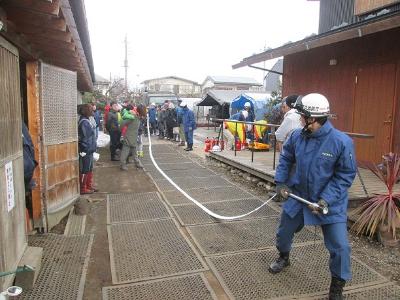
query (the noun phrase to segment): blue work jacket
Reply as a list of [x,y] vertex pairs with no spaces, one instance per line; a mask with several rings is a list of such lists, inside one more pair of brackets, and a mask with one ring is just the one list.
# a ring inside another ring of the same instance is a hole
[[190,132],[188,131],[192,130],[196,129],[196,124],[193,111],[192,111],[186,107],[182,110],[182,120],[184,127],[184,131],[186,132]]
[[149,122],[152,123],[156,122],[156,110],[153,106],[153,108],[150,108],[149,111]]
[[79,152],[85,152],[86,154],[90,154],[95,152],[97,147],[96,142],[96,135],[94,130],[91,125],[89,120],[85,117],[81,116],[78,125],[78,144]]
[[327,215],[314,215],[306,205],[290,197],[284,204],[283,209],[289,216],[294,217],[302,208],[304,217],[304,224],[309,225],[317,225],[347,222],[348,190],[352,184],[356,174],[356,164],[353,143],[350,137],[333,127],[328,120],[319,130],[307,136],[303,134],[301,129],[295,130],[291,135],[283,146],[275,177],[275,182],[285,184],[290,187],[293,193],[312,202],[317,202],[321,199],[325,200],[328,204],[329,212]]

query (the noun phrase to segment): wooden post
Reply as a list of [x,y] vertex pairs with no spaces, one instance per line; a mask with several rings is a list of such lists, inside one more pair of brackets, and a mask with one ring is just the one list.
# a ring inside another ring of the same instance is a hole
[[27,92],[28,114],[28,126],[32,139],[35,150],[35,158],[38,163],[38,166],[35,170],[33,178],[36,182],[36,186],[32,191],[32,203],[34,227],[44,227],[42,221],[43,217],[42,210],[42,189],[43,185],[42,178],[42,173],[41,169],[43,165],[42,158],[42,143],[41,120],[40,98],[39,79],[39,63],[36,61],[26,63]]

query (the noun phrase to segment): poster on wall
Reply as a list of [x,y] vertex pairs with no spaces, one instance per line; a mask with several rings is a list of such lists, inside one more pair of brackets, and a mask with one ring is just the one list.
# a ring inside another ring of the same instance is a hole
[[10,162],[5,165],[6,185],[7,206],[8,213],[9,212],[13,209],[15,205],[14,192],[13,173],[13,171],[12,162]]

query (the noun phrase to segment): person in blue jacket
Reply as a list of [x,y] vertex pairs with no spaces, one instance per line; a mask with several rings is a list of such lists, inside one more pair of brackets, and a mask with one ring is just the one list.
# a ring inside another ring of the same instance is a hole
[[80,193],[85,194],[94,193],[93,186],[93,153],[96,152],[96,133],[91,124],[88,118],[93,115],[92,105],[88,104],[84,104],[80,110],[80,118],[78,124],[78,146],[79,154],[80,188]]
[[149,117],[149,120],[150,128],[149,128],[151,136],[156,134],[157,120],[157,116],[156,118],[157,113],[155,105],[155,103],[152,103],[150,106],[148,113]]
[[188,108],[186,103],[182,102],[181,104],[182,110],[182,121],[184,129],[186,142],[187,142],[187,148],[183,149],[186,151],[192,151],[193,149],[193,132],[196,128],[196,124],[194,115],[193,111]]
[[[290,265],[289,256],[294,234],[302,229],[304,225],[320,225],[324,236],[325,245],[331,255],[329,265],[332,278],[329,293],[329,299],[342,299],[342,291],[346,281],[351,279],[350,253],[351,251],[347,236],[347,215],[348,191],[356,175],[356,163],[353,144],[349,136],[334,128],[328,120],[330,113],[328,100],[322,94],[312,93],[298,99],[295,108],[300,115],[304,128],[296,129],[284,143],[275,177],[276,188],[277,194],[282,196],[286,201],[283,205],[280,224],[277,230],[276,245],[279,252],[279,258],[269,266],[270,273],[278,273]],[[326,215],[321,214],[320,210],[310,207],[290,197],[289,192],[316,203],[321,207],[327,207],[329,211]]]

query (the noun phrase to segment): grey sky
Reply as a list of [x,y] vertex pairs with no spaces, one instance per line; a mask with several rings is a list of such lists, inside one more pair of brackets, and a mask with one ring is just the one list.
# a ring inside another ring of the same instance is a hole
[[[128,52],[129,65],[128,80],[131,87],[146,79],[171,75],[186,78],[201,83],[207,75],[219,75],[250,76],[261,82],[264,72],[245,68],[232,70],[231,66],[247,56],[260,52],[265,47],[276,47],[290,41],[295,41],[318,31],[318,23],[319,1],[293,0],[249,0],[245,1],[225,0],[205,0],[201,1],[187,0],[144,0],[85,0],[95,69],[96,73],[108,79],[111,71],[112,76],[123,76],[124,45],[123,41],[126,33],[129,41]],[[265,67],[270,67],[273,62],[267,62]]]

